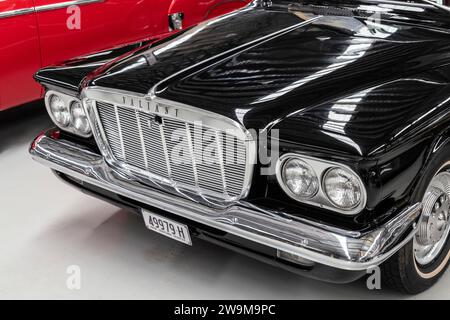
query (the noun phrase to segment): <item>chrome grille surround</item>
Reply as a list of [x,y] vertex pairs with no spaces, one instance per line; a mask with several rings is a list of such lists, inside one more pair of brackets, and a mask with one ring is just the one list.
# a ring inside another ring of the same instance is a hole
[[[84,107],[89,117],[94,137],[107,163],[119,173],[129,179],[133,179],[170,192],[174,192],[195,201],[212,206],[229,206],[246,197],[249,191],[253,172],[253,167],[256,162],[256,142],[252,135],[238,123],[226,117],[183,104],[159,98],[127,92],[96,87],[90,87],[83,90],[82,97]],[[200,154],[205,146],[202,139],[202,148],[199,152],[192,142],[193,134],[203,134],[207,132],[212,133],[210,144],[217,147],[213,153],[215,159],[206,160]],[[169,154],[174,152],[175,142],[170,139],[172,133],[184,136],[179,144],[184,146],[183,150],[189,150],[188,158],[191,165],[175,163]],[[228,165],[224,158],[232,138],[234,142],[235,160],[238,164]],[[161,121],[160,125],[149,124],[157,118]],[[205,160],[200,164],[195,164],[198,158]],[[203,126],[198,126],[199,121]]]

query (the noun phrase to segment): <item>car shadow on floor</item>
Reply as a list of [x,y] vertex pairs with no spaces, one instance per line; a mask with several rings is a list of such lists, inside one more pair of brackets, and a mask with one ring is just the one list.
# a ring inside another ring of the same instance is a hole
[[[192,297],[204,298],[245,299],[336,299],[358,299],[401,298],[402,296],[390,291],[368,291],[364,279],[354,283],[342,285],[329,284],[299,276],[200,240],[194,238],[194,245],[190,247],[179,243],[146,229],[140,217],[123,210],[119,210],[97,226],[81,241],[74,235],[71,240],[74,247],[79,247],[79,251],[94,257],[101,255],[103,267],[118,265],[134,276],[142,274],[142,282],[139,282],[140,290],[144,290],[142,286],[164,286],[164,283],[152,283],[148,275],[158,275],[159,279],[167,277],[172,287],[174,282],[179,282],[178,293],[171,298],[178,299],[188,296],[187,290],[192,290]],[[47,231],[45,237],[50,236],[54,242],[67,241],[68,230],[86,229],[86,221],[82,218],[78,220],[61,221]],[[89,214],[98,215],[100,212],[80,212],[77,216],[82,217]],[[196,283],[195,287],[186,290],[184,280],[188,284]],[[206,292],[217,289],[215,296],[209,296]],[[162,295],[151,298],[167,299],[171,297]],[[220,295],[222,289],[224,294]]]
[[43,101],[38,101],[4,111],[0,112],[0,154],[13,146],[31,143],[32,139],[36,137],[42,131],[52,126],[52,122],[46,111]]

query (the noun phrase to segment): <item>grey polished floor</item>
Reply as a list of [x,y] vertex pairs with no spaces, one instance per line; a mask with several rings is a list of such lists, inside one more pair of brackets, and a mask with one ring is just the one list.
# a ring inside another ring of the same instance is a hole
[[[27,147],[32,138],[50,123],[42,105],[36,104],[0,115],[0,298],[75,299],[236,299],[336,299],[425,298],[450,299],[450,277],[449,273],[431,290],[417,297],[405,297],[389,290],[369,291],[363,281],[347,285],[332,285],[300,277],[203,242],[197,241],[193,247],[188,247],[148,231],[140,218],[103,202],[87,196],[63,184],[45,168],[33,162],[27,154]],[[67,268],[74,265],[81,269],[81,290],[69,290],[66,284],[68,276]]]

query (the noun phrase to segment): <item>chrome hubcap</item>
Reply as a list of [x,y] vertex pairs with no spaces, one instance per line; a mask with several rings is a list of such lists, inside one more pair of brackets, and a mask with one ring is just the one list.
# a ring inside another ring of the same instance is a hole
[[423,210],[421,218],[418,225],[418,231],[414,240],[414,253],[417,263],[424,266],[430,263],[438,257],[444,246],[450,230],[449,226],[450,214],[450,174],[446,172],[439,174],[433,178],[425,194],[423,201]]

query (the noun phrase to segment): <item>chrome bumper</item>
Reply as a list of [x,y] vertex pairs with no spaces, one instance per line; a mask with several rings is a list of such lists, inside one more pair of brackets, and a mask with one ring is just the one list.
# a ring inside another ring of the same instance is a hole
[[381,264],[415,236],[415,223],[421,212],[421,204],[415,204],[402,212],[380,228],[367,232],[354,232],[336,228],[256,207],[244,202],[224,210],[214,209],[168,193],[146,187],[117,173],[107,165],[102,156],[94,153],[81,146],[65,140],[52,139],[49,134],[42,134],[31,144],[30,153],[35,160],[50,168],[79,180],[102,188],[109,191],[226,232],[303,258],[317,263],[348,271],[362,271]]

